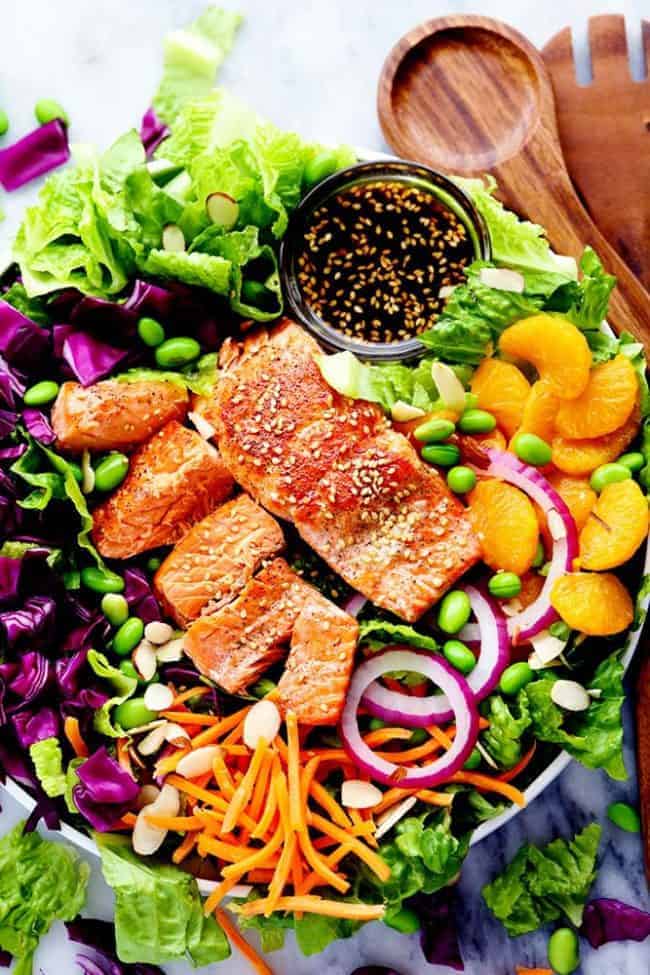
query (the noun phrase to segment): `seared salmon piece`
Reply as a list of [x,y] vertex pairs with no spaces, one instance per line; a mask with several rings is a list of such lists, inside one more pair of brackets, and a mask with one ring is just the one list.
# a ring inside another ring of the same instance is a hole
[[203,518],[233,492],[234,482],[215,448],[194,431],[186,428],[176,421],[170,421],[133,455],[127,477],[107,500],[94,509],[92,537],[100,553],[105,557],[125,559],[159,546],[173,544],[184,536],[192,525]]
[[258,679],[272,664],[286,656],[288,643],[297,619],[306,603],[311,600],[325,598],[289,567],[283,559],[279,558],[265,566],[245,587],[240,596],[211,615],[199,617],[189,628],[185,637],[184,648],[199,670],[231,694],[241,693]]
[[401,434],[388,430],[359,444],[351,454],[324,474],[308,504],[304,505],[296,519],[296,526],[304,540],[350,584],[374,603],[411,622],[415,621],[462,575],[480,559],[480,545],[461,504],[449,491],[439,474],[422,463],[413,448]]
[[212,613],[236,597],[250,579],[266,560],[276,557],[284,549],[284,537],[278,522],[246,494],[242,494],[218,508],[193,526],[167,557],[156,574],[154,584],[156,595],[168,614],[183,628],[202,613]]
[[87,387],[74,382],[67,382],[62,385],[52,410],[52,424],[59,446],[66,451],[79,452],[84,450],[101,451],[114,449],[129,450],[144,442],[171,420],[183,420],[189,408],[188,393],[174,383],[150,381],[126,382],[106,380]]
[[227,339],[220,353],[221,374],[212,400],[200,400],[193,405],[216,430],[223,459],[237,481],[269,510],[280,517],[292,520],[297,509],[327,468],[360,438],[386,427],[386,421],[376,405],[339,396],[323,379],[315,358],[321,352],[318,344],[294,323],[285,320],[269,334],[263,330],[252,333],[240,344]]
[[307,601],[296,621],[291,639],[291,647],[284,672],[278,684],[279,704],[283,712],[294,710],[300,725],[335,725],[340,720],[352,671],[359,631],[358,621],[321,596]]

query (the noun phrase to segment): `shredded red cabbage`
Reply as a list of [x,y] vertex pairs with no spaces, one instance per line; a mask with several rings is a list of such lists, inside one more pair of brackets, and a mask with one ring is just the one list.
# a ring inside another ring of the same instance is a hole
[[86,332],[70,330],[64,339],[62,350],[62,356],[68,364],[76,378],[85,386],[89,386],[107,376],[130,355],[128,350],[114,347],[95,338]]
[[142,118],[140,130],[140,138],[144,146],[147,157],[150,158],[163,140],[169,136],[171,130],[158,118],[154,109],[151,106],[145,113]]
[[600,898],[588,903],[584,912],[581,933],[586,937],[593,948],[598,948],[607,943],[627,940],[642,941],[650,936],[650,914],[616,899]]
[[65,163],[70,157],[67,129],[61,120],[55,119],[31,132],[13,144],[0,151],[0,182],[6,191],[11,191]]
[[88,952],[78,954],[77,959],[84,975],[165,975],[158,966],[142,963],[128,964],[120,961],[117,956],[114,925],[110,922],[94,919],[77,917],[73,922],[65,922],[69,940],[85,946]]
[[79,811],[97,831],[106,832],[113,829],[137,796],[139,789],[137,782],[108,754],[106,748],[102,746],[77,769],[79,784],[73,788],[74,801]]

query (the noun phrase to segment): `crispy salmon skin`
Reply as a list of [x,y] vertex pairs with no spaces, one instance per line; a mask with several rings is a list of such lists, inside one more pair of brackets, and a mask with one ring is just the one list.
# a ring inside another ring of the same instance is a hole
[[188,410],[188,393],[175,383],[150,381],[124,382],[106,380],[87,387],[74,382],[67,382],[62,385],[52,410],[52,426],[60,448],[71,452],[112,450],[130,450],[142,443],[171,420],[183,420]]
[[232,477],[223,464],[216,449],[195,432],[186,428],[176,421],[171,421],[157,433],[133,455],[127,477],[111,496],[93,511],[94,523],[92,537],[100,553],[105,557],[125,559],[159,546],[172,544],[182,538],[193,524],[204,517],[232,493],[234,486]]
[[284,536],[277,521],[246,494],[242,494],[218,508],[192,527],[165,560],[155,576],[154,585],[156,595],[167,613],[181,626],[185,626],[201,614],[213,612],[236,597],[263,562],[280,554],[284,547]]

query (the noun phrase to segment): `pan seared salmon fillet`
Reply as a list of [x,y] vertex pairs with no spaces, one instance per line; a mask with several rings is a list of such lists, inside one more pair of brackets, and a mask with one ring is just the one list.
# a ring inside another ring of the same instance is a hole
[[269,334],[265,331],[253,332],[241,344],[228,339],[221,350],[220,361],[223,370],[212,400],[199,400],[194,406],[216,429],[223,460],[237,481],[270,511],[291,521],[302,501],[325,470],[358,439],[386,427],[386,421],[376,405],[339,396],[323,379],[314,357],[321,351],[316,342],[294,323],[285,320]]
[[173,544],[184,536],[192,525],[203,518],[233,492],[234,484],[216,449],[195,432],[173,420],[160,430],[133,455],[127,477],[109,498],[93,511],[94,523],[92,537],[100,553],[105,557],[125,559],[159,546]]
[[156,595],[168,614],[183,628],[202,613],[212,613],[235,598],[265,561],[276,557],[284,548],[284,536],[277,521],[246,494],[242,494],[218,508],[193,526],[167,557],[156,574],[154,584]]
[[126,382],[106,380],[87,387],[74,382],[67,382],[62,385],[52,410],[52,424],[59,446],[63,449],[78,453],[84,450],[101,451],[113,449],[128,450],[138,446],[171,420],[183,420],[189,407],[187,391],[173,383],[150,381]]
[[278,684],[279,704],[283,712],[294,710],[300,725],[335,725],[340,720],[353,667],[359,629],[357,621],[322,596],[308,600],[296,620],[291,640],[291,647],[284,672]]
[[241,693],[258,679],[272,664],[286,656],[288,643],[299,615],[308,602],[319,601],[327,602],[321,594],[293,571],[283,559],[278,558],[264,567],[245,587],[240,596],[211,615],[202,616],[191,625],[185,636],[184,648],[199,670],[231,694]]
[[409,621],[416,621],[480,556],[480,547],[460,502],[450,493],[441,477],[422,462],[405,437],[390,428],[376,405],[341,397],[324,382],[315,359],[320,347],[300,327],[286,320],[270,333],[253,333],[242,342],[224,343],[221,359],[222,372],[212,403],[199,405],[216,430],[221,454],[236,480],[269,510],[294,522],[302,537],[351,585],[370,600]]

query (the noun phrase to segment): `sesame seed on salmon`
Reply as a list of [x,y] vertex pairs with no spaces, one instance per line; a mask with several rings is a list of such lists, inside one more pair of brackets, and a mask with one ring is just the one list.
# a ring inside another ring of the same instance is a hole
[[190,430],[173,420],[151,437],[132,457],[127,477],[106,501],[94,509],[92,537],[100,553],[105,557],[125,559],[159,546],[173,544],[182,538],[192,526],[225,500],[233,492],[234,482],[215,448],[194,431]]
[[246,494],[241,494],[218,508],[193,526],[167,557],[156,574],[154,584],[156,595],[167,613],[181,626],[185,626],[200,615],[212,613],[235,598],[264,562],[279,555],[285,547],[284,535],[277,521]]
[[130,450],[144,442],[171,420],[183,420],[189,407],[187,390],[173,383],[153,381],[122,382],[114,380],[106,380],[87,387],[75,382],[67,382],[62,385],[52,410],[52,426],[60,448],[72,452],[112,450]]

